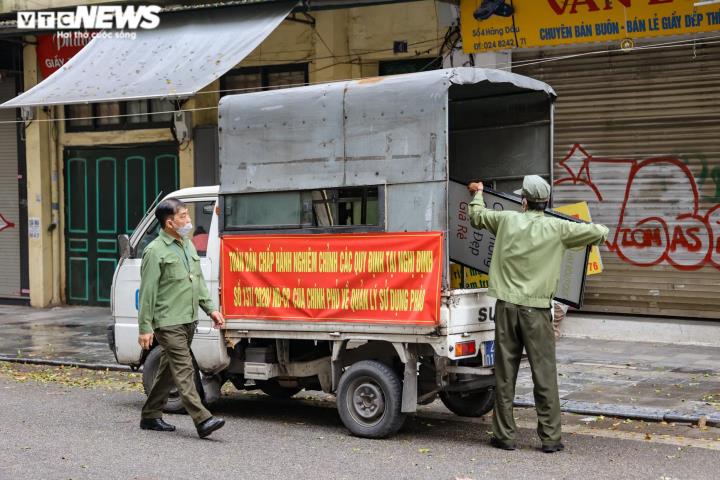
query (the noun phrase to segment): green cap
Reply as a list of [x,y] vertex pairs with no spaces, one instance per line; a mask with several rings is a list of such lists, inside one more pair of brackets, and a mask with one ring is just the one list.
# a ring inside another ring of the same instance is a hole
[[517,190],[513,193],[525,197],[528,201],[537,202],[545,202],[549,200],[551,189],[550,185],[541,177],[537,175],[528,175],[524,177],[522,189]]

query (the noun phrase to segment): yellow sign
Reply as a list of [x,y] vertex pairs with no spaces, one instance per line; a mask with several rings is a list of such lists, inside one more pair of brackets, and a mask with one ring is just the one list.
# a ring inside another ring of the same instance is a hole
[[474,269],[468,267],[464,267],[455,263],[451,263],[451,288],[455,289],[460,288],[488,288],[488,282],[489,278],[487,274],[484,274]]
[[[578,203],[556,207],[553,209],[560,213],[586,221],[591,223],[591,218],[589,209],[587,203],[583,201]],[[592,246],[588,262],[587,275],[591,275],[601,273],[603,270],[602,262],[599,251],[599,247]]]
[[485,20],[477,20],[472,16],[483,0],[461,0],[461,28],[464,51],[470,53],[508,49],[623,40],[630,38],[642,38],[707,32],[720,30],[720,3],[695,7],[696,0],[513,0],[514,15],[510,17],[491,16]]

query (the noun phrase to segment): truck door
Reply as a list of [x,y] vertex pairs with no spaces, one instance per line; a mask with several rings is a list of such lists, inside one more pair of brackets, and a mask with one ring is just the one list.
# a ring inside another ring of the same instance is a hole
[[[137,234],[133,236],[131,242],[134,247],[134,256],[122,260],[115,275],[113,293],[113,314],[115,325],[116,356],[119,363],[128,364],[135,364],[140,361],[142,353],[137,341],[139,331],[138,326],[140,272],[143,250],[159,235],[159,227],[153,212],[139,224]],[[217,221],[213,222],[216,197],[181,199],[187,206],[194,228],[191,238],[200,258],[201,267],[213,300],[217,305],[217,280],[218,268],[207,253],[219,252],[219,240],[217,236]],[[211,320],[200,310],[199,315],[198,334],[211,333]]]

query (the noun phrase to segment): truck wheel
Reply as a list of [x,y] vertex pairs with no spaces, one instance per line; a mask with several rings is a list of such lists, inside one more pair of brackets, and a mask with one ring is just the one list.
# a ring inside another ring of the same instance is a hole
[[300,392],[303,389],[299,387],[285,387],[279,384],[277,380],[272,379],[264,381],[257,380],[255,381],[256,385],[266,394],[274,398],[281,399],[288,399]]
[[365,360],[354,364],[341,376],[338,388],[337,405],[340,417],[345,426],[356,436],[368,438],[385,438],[397,432],[402,426],[405,420],[405,415],[401,413],[402,395],[402,383],[398,375],[386,365],[377,361]]
[[[153,384],[163,349],[159,344],[149,352],[143,365],[142,380],[145,393],[149,394]],[[177,389],[174,386],[170,391],[167,402],[163,409],[164,413],[186,413]],[[195,373],[196,387],[204,404],[205,403],[203,391],[200,379],[200,373],[196,364],[195,367]]]
[[479,390],[467,392],[440,392],[439,396],[444,405],[451,411],[459,416],[470,417],[479,417],[484,415],[493,409],[494,405],[494,389],[490,388],[485,390]]

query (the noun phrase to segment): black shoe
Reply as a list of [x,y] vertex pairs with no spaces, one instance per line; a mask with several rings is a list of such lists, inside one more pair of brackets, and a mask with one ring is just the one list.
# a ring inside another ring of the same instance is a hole
[[221,418],[211,417],[197,425],[197,431],[200,438],[204,438],[206,437],[216,430],[217,430],[224,426],[225,420]]
[[515,445],[511,443],[505,443],[497,439],[496,437],[492,437],[490,440],[490,445],[496,448],[509,451],[512,451],[516,449]]
[[545,453],[552,453],[559,452],[564,450],[564,446],[563,444],[559,442],[559,443],[551,445],[543,445],[541,450]]
[[140,428],[144,430],[165,431],[175,431],[175,426],[167,423],[161,418],[151,418],[149,419],[141,419]]

